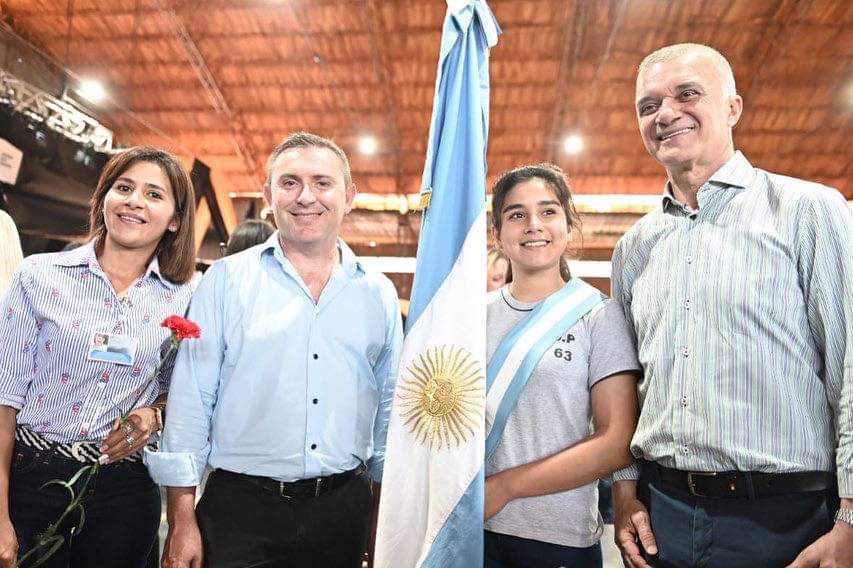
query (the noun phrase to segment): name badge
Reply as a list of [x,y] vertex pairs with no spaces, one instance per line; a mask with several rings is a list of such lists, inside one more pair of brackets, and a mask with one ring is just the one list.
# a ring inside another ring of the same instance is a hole
[[93,332],[90,339],[89,352],[88,360],[93,361],[106,362],[124,366],[129,366],[133,364],[135,357],[138,344],[138,339],[135,337],[113,333],[101,332]]

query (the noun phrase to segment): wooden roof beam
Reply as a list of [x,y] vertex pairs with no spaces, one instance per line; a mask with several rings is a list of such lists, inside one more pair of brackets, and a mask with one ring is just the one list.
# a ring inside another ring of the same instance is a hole
[[[770,20],[775,25],[767,25],[752,52],[754,56],[750,58],[754,64],[751,75],[751,79],[745,90],[737,89],[745,98],[754,93],[760,82],[762,74],[767,67],[766,63],[772,57],[779,57],[783,52],[795,34],[785,34],[785,32],[797,13],[798,4],[802,13],[811,2],[798,2],[798,0],[780,0],[774,13]],[[780,45],[780,41],[786,35],[788,36]]]
[[229,105],[191,35],[180,17],[167,0],[159,0],[159,4],[162,10],[168,17],[173,27],[175,36],[184,48],[188,61],[196,73],[214,109],[226,117],[229,128],[236,152],[242,159],[249,174],[257,179],[258,189],[262,188],[264,178],[258,171],[256,165],[257,154],[250,139],[243,135],[244,127]]
[[376,0],[366,0],[365,7],[368,17],[368,26],[370,33],[374,72],[379,80],[383,97],[387,103],[387,112],[389,120],[392,140],[392,151],[394,155],[394,175],[397,188],[403,188],[403,172],[401,150],[401,140],[398,125],[397,109],[391,82],[388,51],[381,34],[382,24],[380,9]]
[[564,31],[562,39],[563,48],[555,89],[556,96],[552,121],[546,148],[549,162],[554,163],[557,157],[558,140],[566,110],[568,98],[565,94],[578,60],[581,47],[583,43],[587,10],[587,2],[583,0],[574,0],[574,8],[568,12],[568,18],[563,26]]

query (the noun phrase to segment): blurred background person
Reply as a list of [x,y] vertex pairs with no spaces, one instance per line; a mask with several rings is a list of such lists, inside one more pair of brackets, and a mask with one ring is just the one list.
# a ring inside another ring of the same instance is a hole
[[236,227],[223,251],[223,256],[228,256],[265,242],[275,231],[275,227],[267,221],[256,219],[246,219]]
[[22,260],[22,252],[19,237],[15,223],[9,215],[0,208],[0,294],[5,290],[15,271]]
[[512,280],[512,274],[510,264],[508,259],[504,253],[499,249],[495,247],[489,249],[487,256],[487,293],[496,290]]

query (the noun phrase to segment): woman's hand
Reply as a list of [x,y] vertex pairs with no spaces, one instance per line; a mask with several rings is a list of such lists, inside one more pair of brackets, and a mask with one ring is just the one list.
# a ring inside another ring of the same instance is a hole
[[8,517],[0,521],[0,568],[13,568],[16,564],[18,553],[18,544],[16,534],[13,525]]
[[157,431],[156,411],[150,407],[142,407],[132,411],[122,426],[117,419],[114,429],[103,442],[100,448],[102,455],[100,460],[102,464],[117,462],[139,451],[147,445],[150,439]]

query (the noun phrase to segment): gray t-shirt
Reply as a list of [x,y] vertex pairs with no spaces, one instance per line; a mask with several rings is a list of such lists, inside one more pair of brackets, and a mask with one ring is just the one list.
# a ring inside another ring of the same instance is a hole
[[[621,310],[615,302],[605,300],[573,326],[545,353],[535,368],[508,419],[502,439],[486,466],[486,475],[535,461],[563,450],[592,435],[590,390],[596,382],[617,373],[640,370],[631,335]],[[573,547],[587,547],[599,542],[603,528],[598,508],[597,482],[557,494],[513,500],[500,512],[484,524],[489,531]],[[487,358],[491,357],[503,337],[537,305],[516,301],[506,286],[489,294],[487,302]]]

